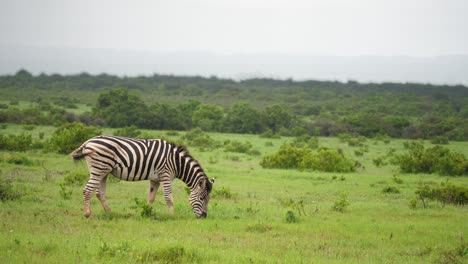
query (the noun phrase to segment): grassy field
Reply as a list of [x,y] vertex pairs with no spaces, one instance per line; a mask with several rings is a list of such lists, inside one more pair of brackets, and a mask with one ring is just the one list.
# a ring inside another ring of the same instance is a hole
[[[365,142],[369,151],[356,157],[355,148],[334,138],[319,138],[319,145],[342,149],[346,156],[358,161],[364,166],[353,173],[327,173],[311,171],[264,169],[258,163],[263,155],[275,152],[283,142],[292,138],[268,139],[253,135],[209,134],[212,138],[221,142],[228,140],[249,141],[261,156],[227,152],[221,148],[209,151],[188,146],[191,153],[199,160],[209,177],[216,178],[207,219],[196,219],[191,210],[183,183],[175,179],[174,184],[175,215],[170,217],[160,191],[151,213],[144,217],[144,208],[134,200],[146,201],[149,182],[134,182],[110,181],[107,192],[108,202],[113,211],[105,213],[96,198],[92,199],[92,218],[86,219],[82,212],[82,189],[85,183],[64,185],[64,178],[71,175],[87,175],[85,162],[74,163],[70,157],[36,150],[23,153],[0,152],[2,176],[12,180],[13,188],[22,194],[17,200],[0,202],[0,258],[3,263],[129,263],[147,262],[174,263],[432,263],[462,263],[468,261],[468,208],[441,204],[431,200],[425,209],[420,202],[412,209],[409,202],[416,198],[415,191],[420,184],[437,185],[445,181],[466,186],[468,181],[467,177],[445,177],[423,174],[400,174],[397,167],[390,165],[376,167],[372,161],[392,148],[397,152],[403,151],[403,140],[393,140],[388,144],[370,139]],[[36,140],[42,132],[46,140],[55,128],[40,126],[27,130],[22,126],[9,124],[1,133],[31,133]],[[165,131],[143,131],[146,137],[164,137],[180,143],[183,132],[170,136]],[[452,142],[446,147],[468,155],[468,142]],[[29,162],[17,165],[6,162],[11,156],[24,156]],[[400,193],[383,193],[384,187],[396,187]],[[105,129],[104,133],[110,134],[113,130]],[[342,212],[331,208],[343,208]]]

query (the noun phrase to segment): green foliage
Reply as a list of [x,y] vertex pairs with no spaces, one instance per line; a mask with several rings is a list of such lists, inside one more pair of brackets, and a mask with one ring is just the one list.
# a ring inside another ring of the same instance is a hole
[[20,193],[16,191],[13,187],[11,179],[4,178],[0,170],[0,201],[14,200],[19,198],[20,197]]
[[211,197],[219,199],[234,199],[237,197],[237,193],[232,192],[230,189],[223,186],[224,187],[218,188],[217,188],[211,193]]
[[5,155],[4,160],[6,162],[10,164],[28,166],[33,166],[38,165],[38,161],[32,159],[27,155],[23,153],[16,153],[15,152]]
[[60,182],[62,183],[59,183],[59,193],[60,197],[64,200],[70,200],[72,196],[73,190],[72,188],[68,187],[67,186],[64,182]]
[[303,136],[295,137],[294,139],[291,144],[291,145],[295,147],[302,148],[306,147],[312,149],[317,149],[319,146],[319,140],[317,137],[313,137],[308,135],[301,135]]
[[396,194],[400,193],[400,191],[397,187],[391,186],[387,186],[382,189],[382,193],[391,194]]
[[445,145],[449,144],[449,139],[445,136],[436,136],[434,137],[429,141],[433,144]]
[[335,201],[332,207],[332,210],[335,211],[343,213],[350,204],[350,203],[347,198],[347,195],[343,193],[342,192],[339,199]]
[[117,131],[113,134],[116,136],[128,137],[132,138],[136,138],[140,136],[142,132],[137,129],[139,128],[134,125],[131,126],[123,127],[123,128],[116,130]]
[[280,204],[284,207],[289,208],[294,211],[295,211],[301,216],[306,216],[306,213],[304,207],[304,201],[303,199],[299,199],[295,200],[295,199],[290,198],[288,199],[279,199]]
[[233,140],[234,141],[229,141],[229,143],[227,144],[225,144],[224,148],[226,152],[232,152],[250,154],[256,154],[255,150],[252,150],[252,145],[251,143],[247,141],[243,143],[239,141]]
[[302,161],[301,168],[306,169],[311,169],[320,171],[331,172],[351,172],[355,170],[355,166],[354,162],[346,158],[343,154],[338,151],[333,149],[320,148],[316,154],[306,155]]
[[299,218],[294,214],[294,212],[289,210],[286,214],[285,219],[287,223],[297,223],[299,222]]
[[407,173],[437,173],[441,175],[448,175],[452,176],[468,174],[468,161],[465,156],[461,153],[451,151],[447,148],[440,146],[436,146],[431,148],[425,149],[423,143],[419,142],[406,142],[405,145],[407,152],[399,155],[395,155],[395,163],[399,166],[401,171]]
[[311,149],[305,148],[300,148],[294,147],[288,144],[283,144],[275,154],[265,156],[261,159],[260,164],[263,168],[280,168],[284,169],[301,168],[302,161],[303,161],[305,156],[309,155],[312,153]]
[[206,133],[199,128],[195,128],[188,132],[183,136],[182,137],[183,140],[187,140],[188,141],[188,145],[196,147],[198,147],[203,150],[210,149],[215,149],[219,147],[220,143],[219,142],[215,140]]
[[75,123],[68,123],[63,125],[54,132],[51,138],[48,143],[49,150],[62,154],[67,154],[74,150],[87,140],[93,137],[101,134],[100,130],[92,126],[87,126],[81,123]]
[[283,144],[277,152],[271,155],[264,156],[260,162],[260,165],[264,168],[279,168],[288,169],[292,168],[301,169],[309,169],[328,172],[351,172],[355,170],[355,166],[354,162],[348,159],[339,151],[331,149],[322,148],[314,152],[309,148],[299,148],[288,144]]
[[0,134],[0,150],[21,151],[25,151],[31,148],[32,142],[32,136],[29,134],[20,133],[22,134],[16,135],[11,135],[13,134],[5,135]]
[[88,181],[88,177],[89,178],[87,174],[77,171],[73,171],[67,173],[64,178],[64,184],[68,186],[84,186],[84,184]]
[[142,211],[140,211],[140,215],[143,217],[148,218],[153,216],[153,207],[146,202],[137,198],[134,198],[135,204],[136,204],[136,208],[138,208]]
[[422,201],[424,209],[426,206],[426,199],[435,200],[439,201],[443,204],[451,204],[458,205],[462,206],[468,203],[468,188],[464,186],[459,186],[446,182],[439,185],[441,186],[431,187],[427,185],[423,185],[419,186],[416,193],[421,201]]

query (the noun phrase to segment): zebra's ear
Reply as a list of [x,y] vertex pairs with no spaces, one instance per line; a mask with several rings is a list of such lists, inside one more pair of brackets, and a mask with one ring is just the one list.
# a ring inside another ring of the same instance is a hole
[[215,180],[216,179],[212,178],[209,180],[211,183],[212,184],[214,184]]

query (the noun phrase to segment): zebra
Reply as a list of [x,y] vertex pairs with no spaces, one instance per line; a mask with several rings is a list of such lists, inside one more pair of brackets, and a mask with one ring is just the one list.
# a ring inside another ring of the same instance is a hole
[[79,147],[70,153],[75,161],[85,158],[90,175],[89,179],[83,190],[84,204],[84,214],[88,219],[91,215],[90,200],[94,190],[106,213],[111,210],[106,201],[106,181],[109,173],[122,180],[133,181],[150,180],[150,186],[148,194],[148,202],[151,206],[155,199],[155,194],[161,184],[170,215],[173,214],[173,199],[171,182],[176,178],[182,180],[190,190],[189,202],[196,217],[206,218],[209,201],[214,179],[209,179],[200,165],[189,153],[185,147],[176,145],[161,139],[138,139],[114,136],[96,136],[86,141]]

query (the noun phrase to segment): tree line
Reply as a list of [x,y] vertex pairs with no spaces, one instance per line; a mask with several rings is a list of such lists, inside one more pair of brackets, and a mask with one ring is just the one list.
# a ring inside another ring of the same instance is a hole
[[[0,122],[7,122],[31,124],[59,124],[76,121],[97,125],[115,127],[134,126],[151,129],[187,130],[197,127],[209,131],[242,133],[294,135],[333,136],[343,133],[355,134],[370,137],[382,135],[398,138],[422,138],[429,139],[442,136],[452,140],[468,140],[468,88],[464,86],[441,86],[418,84],[361,84],[356,82],[306,81],[259,79],[236,81],[227,79],[162,75],[131,77],[121,77],[103,74],[99,75],[80,74],[76,75],[41,74],[34,76],[23,69],[14,75],[0,76],[0,94],[4,100],[0,105]],[[93,110],[82,114],[72,114],[69,109],[80,103],[87,103]],[[20,108],[13,103],[19,100],[25,100],[37,103],[36,107]]]

